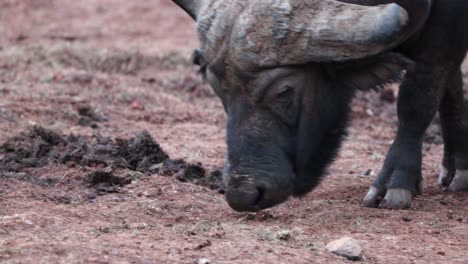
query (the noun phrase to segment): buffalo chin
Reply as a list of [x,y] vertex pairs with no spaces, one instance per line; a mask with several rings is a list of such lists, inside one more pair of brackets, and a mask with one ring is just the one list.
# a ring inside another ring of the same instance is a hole
[[[320,116],[322,117],[312,122],[316,122],[319,124],[324,124],[328,121],[328,126],[324,128],[324,131],[315,131],[314,135],[317,136],[307,139],[311,142],[307,144],[317,146],[306,154],[307,158],[297,163],[297,174],[293,194],[296,197],[302,197],[311,191],[320,184],[322,178],[326,175],[328,167],[335,159],[339,150],[343,140],[347,134],[347,129],[349,122],[349,104],[354,92],[350,91],[345,91],[341,96],[337,102],[342,103],[335,110],[334,114]],[[313,126],[317,127],[321,126]]]
[[310,162],[305,165],[298,174],[294,187],[293,196],[296,197],[303,197],[319,185],[322,179],[326,176],[328,167],[335,159],[343,140],[346,135],[347,118],[340,121],[339,130],[335,129],[334,132],[324,137],[323,141],[316,153],[318,153],[317,155],[313,155]]

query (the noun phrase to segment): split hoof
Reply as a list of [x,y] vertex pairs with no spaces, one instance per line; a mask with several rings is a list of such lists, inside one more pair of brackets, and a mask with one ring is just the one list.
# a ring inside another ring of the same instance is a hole
[[375,188],[377,187],[372,186],[369,190],[367,194],[363,200],[362,205],[366,207],[375,208],[376,208],[379,206],[380,202],[385,194],[385,191],[381,189]]
[[451,182],[446,183],[447,179],[449,173],[447,169],[443,167],[440,172],[438,180],[438,184],[442,187],[447,187],[448,184],[448,190],[455,192],[459,192],[468,191],[468,170],[456,170],[453,178]]
[[394,210],[408,209],[411,207],[411,203],[413,198],[413,196],[410,191],[409,191],[405,189],[389,189],[386,194],[380,206],[382,208]]

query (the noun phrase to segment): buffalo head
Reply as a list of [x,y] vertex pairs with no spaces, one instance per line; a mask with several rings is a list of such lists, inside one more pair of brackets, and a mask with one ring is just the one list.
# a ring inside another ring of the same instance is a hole
[[[228,117],[227,128],[227,141],[228,149],[223,176],[228,204],[237,211],[256,211],[279,204],[292,195],[299,196],[304,195],[317,185],[326,167],[334,157],[345,131],[349,102],[356,88],[365,89],[381,85],[400,76],[402,69],[408,65],[408,60],[390,51],[407,39],[418,29],[427,17],[431,4],[430,0],[402,0],[395,4],[367,6],[330,0],[252,0],[202,0],[198,1],[173,0],[197,21],[200,47],[194,54],[194,61],[199,64],[208,82],[222,101]],[[367,1],[353,1],[361,4]],[[372,3],[386,3],[378,0]]]

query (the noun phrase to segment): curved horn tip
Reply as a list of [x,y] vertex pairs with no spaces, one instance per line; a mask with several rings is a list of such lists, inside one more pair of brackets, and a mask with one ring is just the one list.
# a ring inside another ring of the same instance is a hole
[[376,42],[383,43],[391,41],[392,37],[395,37],[395,34],[402,30],[404,26],[408,24],[409,19],[408,15],[405,10],[396,4],[389,4],[384,10],[381,15],[377,19],[376,23],[377,29],[373,38]]
[[203,1],[201,0],[172,0],[173,2],[183,9],[195,20],[197,20],[197,17],[199,13],[200,9],[203,4]]

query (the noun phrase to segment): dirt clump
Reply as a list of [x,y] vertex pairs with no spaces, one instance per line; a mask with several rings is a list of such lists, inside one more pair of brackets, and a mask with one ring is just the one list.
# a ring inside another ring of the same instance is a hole
[[160,163],[169,158],[169,156],[163,151],[159,145],[151,136],[147,131],[145,131],[127,141],[120,141],[120,143],[125,159],[130,167],[134,170],[142,172],[150,172],[155,169],[154,165]]
[[0,166],[3,171],[13,171],[17,172],[25,168],[43,167],[48,164],[61,163],[72,165],[78,165],[94,167],[100,166],[116,168],[123,168],[144,173],[155,172],[150,168],[155,164],[161,163],[169,157],[154,140],[147,131],[141,132],[129,139],[118,138],[114,139],[97,135],[90,137],[78,136],[72,135],[68,136],[37,126],[35,126],[6,141],[0,148],[0,154],[4,155],[0,162]]
[[194,164],[190,164],[182,160],[176,160],[168,159],[162,163],[159,172],[159,174],[163,176],[169,176],[173,175],[178,180],[182,182],[192,182],[198,185],[205,186],[213,190],[217,190],[219,193],[223,193],[222,185],[221,172],[218,170],[214,171],[207,175],[206,170],[202,167],[200,163]]
[[172,160],[162,149],[147,131],[139,132],[129,139],[121,138],[113,138],[96,135],[91,137],[70,135],[66,136],[60,133],[38,126],[34,126],[14,137],[7,140],[0,148],[0,172],[18,173],[27,168],[37,168],[53,164],[65,164],[71,167],[83,166],[92,170],[83,180],[88,186],[95,187],[98,193],[108,193],[117,192],[119,187],[129,184],[133,177],[123,174],[122,169],[141,173],[145,175],[151,175],[157,173],[164,176],[172,176],[176,179],[183,182],[190,182],[218,190],[221,185],[221,174],[214,172],[207,176],[206,170],[199,164],[190,164],[182,160]]
[[205,169],[198,164],[197,165],[189,164],[182,160],[175,160],[167,159],[162,165],[160,172],[160,174],[164,176],[168,176],[176,174],[177,179],[183,182],[192,181],[198,179],[200,179],[204,177],[206,173]]
[[53,156],[55,154],[53,150],[59,147],[63,147],[67,145],[67,142],[62,135],[35,125],[34,127],[11,138],[0,146],[0,154],[4,156],[0,161],[0,171],[14,172],[18,172],[25,168],[40,167],[44,166],[49,163],[49,161],[58,158]]
[[212,171],[204,180],[205,181],[204,185],[210,188],[210,189],[218,191],[218,193],[223,194],[225,193],[222,180],[222,172],[219,170],[214,170],[216,171]]

